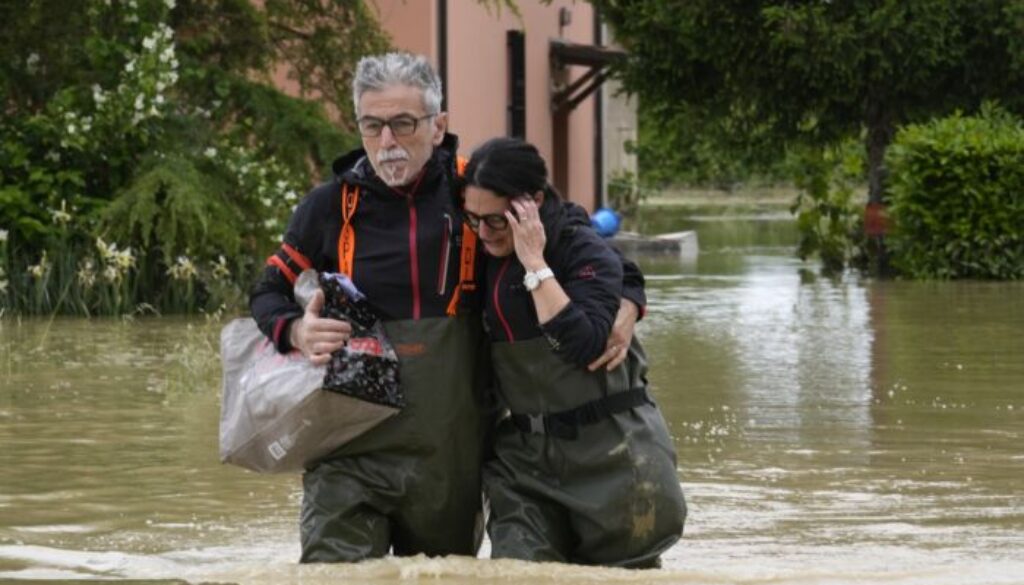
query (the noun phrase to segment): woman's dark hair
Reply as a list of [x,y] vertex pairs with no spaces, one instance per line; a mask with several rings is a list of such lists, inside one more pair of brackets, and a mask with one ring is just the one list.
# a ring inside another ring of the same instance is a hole
[[466,167],[464,181],[467,186],[474,186],[488,190],[501,197],[512,198],[543,191],[548,199],[558,200],[559,196],[547,182],[547,170],[545,162],[536,147],[529,143],[515,138],[500,137],[488,140],[474,151]]

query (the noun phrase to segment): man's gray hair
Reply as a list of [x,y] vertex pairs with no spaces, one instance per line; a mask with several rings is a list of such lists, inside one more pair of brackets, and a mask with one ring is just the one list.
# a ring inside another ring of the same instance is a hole
[[365,91],[380,91],[388,87],[399,85],[411,86],[422,90],[425,112],[432,115],[440,112],[442,97],[442,85],[439,78],[424,56],[401,52],[386,53],[386,54],[363,57],[358,63],[352,85],[353,89],[353,100],[355,111],[359,116],[359,100]]

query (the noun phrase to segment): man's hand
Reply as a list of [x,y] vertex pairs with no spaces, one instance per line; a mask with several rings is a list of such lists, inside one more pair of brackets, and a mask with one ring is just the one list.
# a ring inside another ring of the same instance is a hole
[[587,366],[590,371],[594,371],[604,365],[608,371],[615,369],[626,359],[634,331],[635,324],[639,314],[639,308],[632,302],[623,298],[608,338],[605,351],[596,359]]
[[308,304],[302,318],[293,320],[290,325],[289,336],[292,347],[299,349],[314,365],[323,365],[329,362],[331,353],[343,347],[351,335],[351,325],[347,322],[335,319],[318,317],[324,303],[324,294],[322,290],[317,290]]

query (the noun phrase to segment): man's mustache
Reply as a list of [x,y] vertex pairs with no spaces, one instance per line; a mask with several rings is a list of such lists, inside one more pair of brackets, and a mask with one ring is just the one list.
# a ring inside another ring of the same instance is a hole
[[408,160],[410,155],[403,149],[398,148],[396,149],[383,150],[378,153],[378,162],[385,162],[397,160]]

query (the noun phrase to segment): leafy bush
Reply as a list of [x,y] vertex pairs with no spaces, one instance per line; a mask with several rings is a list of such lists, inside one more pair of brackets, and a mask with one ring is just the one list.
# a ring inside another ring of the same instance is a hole
[[[291,207],[335,155],[356,144],[346,93],[356,58],[387,48],[386,39],[364,4],[339,0],[311,3],[301,0],[236,1],[178,0],[34,0],[0,4],[5,33],[0,36],[0,287],[0,312],[121,314],[142,306],[168,311],[195,310],[238,299],[282,231]],[[271,82],[280,65],[290,65],[300,94],[324,99],[316,101],[288,96]],[[328,118],[325,101],[339,119]]]
[[958,114],[924,124],[908,126],[899,132],[887,158],[891,176],[889,213],[894,225],[889,244],[893,263],[900,272],[915,278],[951,278],[1018,279],[1024,276],[1024,126],[1019,119],[993,106],[984,106],[978,116],[966,117]]
[[616,171],[610,179],[607,188],[607,206],[626,218],[634,218],[641,205],[648,197],[650,193],[650,188],[633,173],[629,171]]
[[862,208],[855,194],[856,188],[862,184],[865,171],[865,162],[863,152],[854,141],[848,141],[835,148],[808,148],[795,149],[790,153],[789,162],[795,184],[800,191],[790,211],[797,216],[797,226],[800,236],[797,254],[803,261],[815,255],[821,260],[823,272],[830,274],[838,273],[861,258],[863,244],[861,212]]

